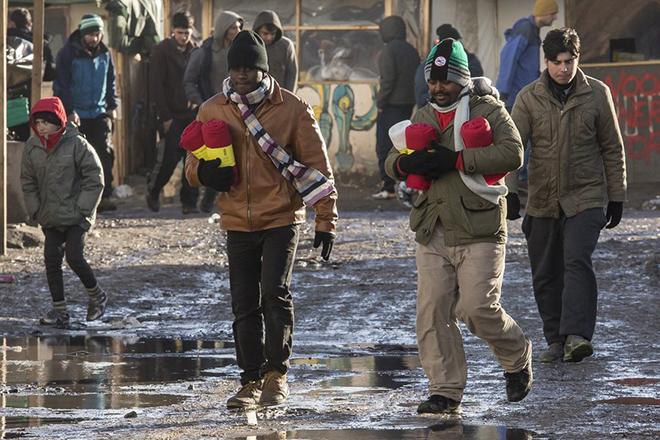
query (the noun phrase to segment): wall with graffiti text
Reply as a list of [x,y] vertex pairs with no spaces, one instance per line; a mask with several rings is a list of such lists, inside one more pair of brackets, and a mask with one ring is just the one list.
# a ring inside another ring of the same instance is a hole
[[611,91],[626,149],[626,160],[628,179],[628,183],[641,183],[660,182],[660,62],[652,63],[627,63],[590,66],[586,65],[582,68],[587,74],[602,80],[607,84]]

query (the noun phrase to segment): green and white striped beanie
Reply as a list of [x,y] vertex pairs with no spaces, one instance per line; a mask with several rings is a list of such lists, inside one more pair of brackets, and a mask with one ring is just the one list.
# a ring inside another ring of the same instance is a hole
[[95,14],[84,14],[80,23],[79,28],[80,32],[82,36],[96,32],[103,32],[103,21],[99,15]]
[[464,87],[468,85],[470,81],[470,73],[468,63],[467,55],[461,43],[451,38],[446,38],[432,48],[425,62],[424,71],[424,75],[427,82],[431,79],[452,81],[457,83]]

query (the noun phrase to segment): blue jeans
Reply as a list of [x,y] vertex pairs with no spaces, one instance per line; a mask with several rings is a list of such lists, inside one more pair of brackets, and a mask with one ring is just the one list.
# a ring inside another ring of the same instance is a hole
[[241,370],[241,384],[260,379],[266,372],[276,370],[283,374],[287,373],[290,367],[289,359],[292,351],[294,316],[292,296],[289,289],[299,236],[299,230],[297,224],[255,232],[227,231],[227,251],[229,263],[230,287],[234,319],[233,326],[237,363]]
[[386,174],[384,165],[387,157],[393,145],[388,133],[389,129],[394,125],[399,122],[410,118],[412,114],[413,106],[390,106],[386,107],[379,112],[377,118],[376,147],[380,176],[383,183],[382,189],[390,193],[394,192],[395,181]]

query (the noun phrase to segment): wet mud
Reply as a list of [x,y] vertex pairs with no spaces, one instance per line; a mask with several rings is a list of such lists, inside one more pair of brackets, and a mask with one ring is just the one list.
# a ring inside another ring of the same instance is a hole
[[[40,313],[47,310],[49,298],[40,249],[13,250],[0,260],[0,272],[16,279],[0,286],[0,438],[69,438],[176,439],[209,438],[270,439],[531,439],[660,439],[659,307],[660,213],[653,211],[627,211],[620,227],[603,231],[594,259],[600,291],[594,356],[578,364],[534,364],[535,383],[531,394],[519,404],[506,402],[503,373],[486,344],[463,330],[469,377],[460,414],[449,416],[417,415],[416,406],[427,397],[427,381],[419,365],[414,329],[416,272],[412,234],[408,229],[407,213],[398,208],[343,211],[338,238],[329,264],[320,260],[317,251],[312,251],[313,222],[303,226],[292,286],[296,317],[294,350],[289,377],[291,396],[284,405],[247,411],[228,411],[224,402],[237,389],[239,373],[234,360],[224,234],[205,216],[183,217],[177,205],[167,205],[156,216],[137,204],[123,206],[110,216],[100,215],[98,227],[89,235],[87,256],[101,283],[111,295],[108,313],[100,323],[85,324],[86,297],[77,277],[65,266],[65,289],[75,325],[67,331],[37,325]],[[520,222],[511,222],[502,303],[533,342],[535,359],[545,346],[531,288],[531,276]]]

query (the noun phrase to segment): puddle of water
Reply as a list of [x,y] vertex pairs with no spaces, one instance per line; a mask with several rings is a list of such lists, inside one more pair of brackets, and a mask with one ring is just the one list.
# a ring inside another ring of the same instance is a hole
[[660,383],[660,379],[652,378],[626,378],[624,379],[620,379],[612,380],[611,382],[616,384],[635,387],[643,386],[652,385]]
[[599,400],[598,403],[613,404],[640,405],[653,406],[660,406],[660,399],[647,397],[622,397],[618,398]]
[[168,339],[117,338],[89,336],[59,336],[49,337],[0,338],[0,387],[9,392],[0,396],[0,408],[27,408],[40,407],[52,409],[115,409],[171,405],[185,400],[188,396],[187,389],[163,386],[180,381],[194,380],[211,376],[223,376],[214,371],[234,364],[232,344],[220,342]]
[[[371,356],[349,357],[317,359],[297,359],[292,362],[296,364],[305,364],[313,367],[317,370],[335,370],[343,372],[359,372],[348,376],[334,377],[315,383],[322,388],[332,388],[335,392],[338,388],[344,392],[377,393],[399,388],[417,381],[411,377],[409,371],[418,369],[421,365],[418,356],[414,355],[405,356]],[[324,392],[320,390],[316,390],[311,393]],[[357,388],[354,390],[347,390],[347,388]]]
[[242,437],[246,440],[276,440],[295,439],[318,440],[423,440],[530,440],[534,437],[532,432],[520,429],[512,429],[501,426],[475,425],[465,425],[459,422],[449,422],[434,425],[427,428],[404,430],[385,429],[381,430],[361,429],[327,430],[298,430],[275,433],[267,435]]

